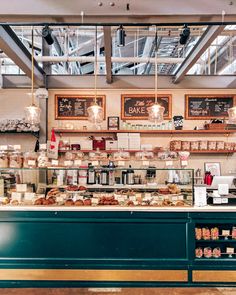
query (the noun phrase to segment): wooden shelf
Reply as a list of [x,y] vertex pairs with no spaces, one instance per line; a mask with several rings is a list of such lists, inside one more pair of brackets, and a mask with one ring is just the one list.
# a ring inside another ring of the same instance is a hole
[[236,151],[236,150],[197,150],[195,151],[189,151],[191,155],[192,154],[205,154],[203,153],[208,154],[220,154],[224,153],[228,154],[235,153]]
[[54,129],[56,133],[67,133],[88,134],[107,134],[128,133],[132,133],[151,134],[225,134],[236,133],[236,130],[87,130],[67,129]]
[[0,134],[29,134],[34,136],[38,138],[39,136],[39,132],[41,131],[19,131],[14,130],[10,131],[0,131]]

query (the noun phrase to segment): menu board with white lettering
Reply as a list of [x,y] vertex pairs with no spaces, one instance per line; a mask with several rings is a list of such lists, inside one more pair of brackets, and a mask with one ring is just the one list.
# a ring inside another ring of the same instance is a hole
[[228,117],[228,109],[232,107],[236,104],[236,95],[186,95],[185,98],[185,119],[198,120],[204,119],[223,118]]
[[[94,101],[94,96],[92,95],[55,95],[55,119],[60,120],[84,120],[88,119],[87,109]],[[104,120],[105,118],[105,95],[99,95],[96,99],[97,103],[103,108]]]
[[[152,106],[155,102],[155,95],[151,94],[146,95],[144,94],[126,94],[121,96],[121,118],[124,120],[147,120],[148,118],[148,107]],[[165,94],[162,95],[158,94],[157,98],[157,102],[162,106],[163,106],[165,110],[164,113],[164,119],[171,119],[172,114],[171,111],[171,105],[172,107],[171,99],[171,95]]]

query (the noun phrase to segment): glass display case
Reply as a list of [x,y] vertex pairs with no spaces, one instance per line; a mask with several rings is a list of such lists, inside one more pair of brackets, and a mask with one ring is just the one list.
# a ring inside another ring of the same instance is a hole
[[128,164],[124,167],[116,167],[112,162],[107,166],[96,166],[92,164],[77,167],[17,168],[0,168],[0,202],[2,206],[56,206],[60,207],[67,206],[84,206],[101,207],[105,206],[136,207],[188,207],[193,205],[193,190],[194,176],[193,169],[161,169],[153,167],[139,168],[132,167]]

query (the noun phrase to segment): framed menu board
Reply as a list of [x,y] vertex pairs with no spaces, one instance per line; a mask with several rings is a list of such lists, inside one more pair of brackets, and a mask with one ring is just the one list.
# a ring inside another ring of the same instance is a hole
[[185,119],[198,120],[204,119],[221,118],[228,117],[228,112],[227,114],[228,109],[236,105],[236,95],[185,95]]
[[[87,109],[94,101],[94,96],[92,95],[55,95],[55,119],[58,120],[84,120],[88,119]],[[106,106],[105,103],[105,95],[98,95],[97,98],[97,103],[103,108],[103,112],[104,118],[105,119]]]
[[[125,94],[121,96],[121,118],[124,120],[147,120],[148,118],[148,113],[147,108],[154,104],[155,100],[155,95],[153,94]],[[162,95],[158,94],[157,98],[157,102],[165,108],[164,114],[164,118],[167,119],[171,119],[172,115],[172,104],[171,99],[172,101],[172,96],[168,94],[164,94]]]

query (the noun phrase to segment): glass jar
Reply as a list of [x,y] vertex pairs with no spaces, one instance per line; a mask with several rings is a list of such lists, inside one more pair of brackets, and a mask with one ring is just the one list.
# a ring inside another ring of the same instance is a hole
[[200,228],[195,228],[195,239],[197,240],[201,240],[202,238],[202,229]]
[[214,240],[218,240],[219,238],[219,228],[215,227],[213,228],[211,228],[211,239]]
[[25,152],[24,155],[23,167],[26,168],[36,168],[37,166],[37,154],[34,152]]
[[37,161],[38,159],[38,167],[43,168],[48,166],[49,160],[47,156],[47,153],[45,149],[41,149],[39,152],[39,155]]
[[14,152],[10,153],[9,158],[9,167],[12,168],[22,168],[23,164],[23,156],[21,152],[19,151],[12,151]]
[[210,229],[206,227],[205,227],[203,228],[202,229],[202,234],[203,240],[210,240],[211,234],[210,233]]
[[202,258],[203,254],[203,252],[202,248],[199,247],[195,249],[195,257],[198,258]]
[[205,247],[203,251],[205,259],[206,258],[211,258],[212,256],[212,249],[209,247]]
[[213,249],[212,256],[215,258],[220,258],[221,256],[221,251],[220,247],[217,247]]
[[5,151],[0,151],[0,168],[8,168],[9,159],[8,158],[8,153]]

